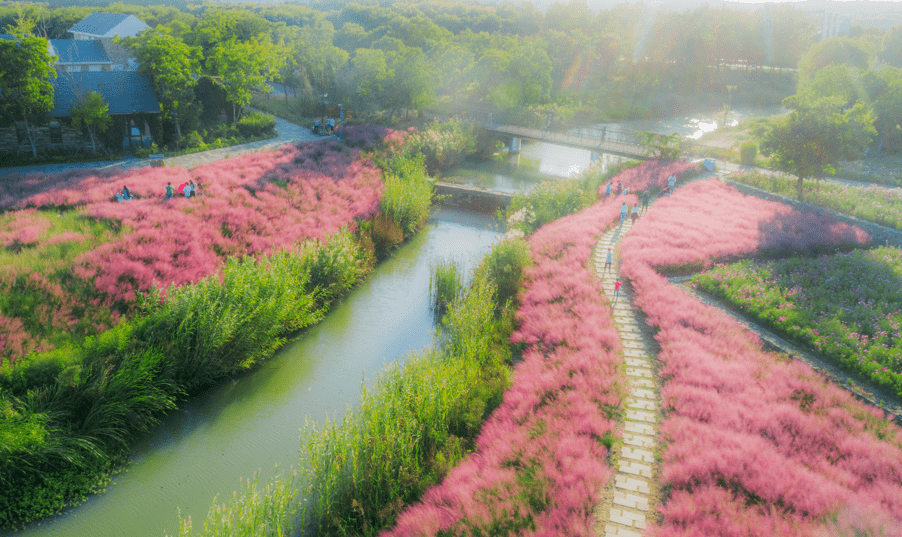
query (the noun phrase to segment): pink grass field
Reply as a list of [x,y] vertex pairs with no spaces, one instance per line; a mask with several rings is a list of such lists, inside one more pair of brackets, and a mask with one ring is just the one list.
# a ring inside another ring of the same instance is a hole
[[[665,187],[668,179],[671,175],[679,179],[688,173],[699,169],[698,164],[682,161],[669,161],[649,160],[638,166],[625,170],[609,181],[614,187],[619,182],[633,193],[639,193],[648,189],[659,190]],[[600,186],[597,193],[599,198],[603,197],[606,183]]]
[[763,248],[802,250],[863,244],[869,239],[861,230],[799,213],[779,204],[747,197],[715,180],[699,181],[678,189],[673,197],[658,201],[622,242],[622,273],[635,289],[635,302],[658,330],[664,415],[661,430],[664,446],[660,478],[668,493],[659,509],[663,520],[649,532],[653,536],[884,535],[902,535],[902,430],[878,410],[857,401],[850,394],[824,380],[808,366],[762,350],[759,338],[736,325],[727,315],[686,295],[654,270],[669,265],[707,265],[718,257],[751,255]]
[[502,403],[485,424],[477,440],[477,451],[453,469],[441,484],[427,491],[422,501],[403,512],[395,528],[383,535],[402,536],[495,534],[593,536],[593,510],[612,472],[601,439],[615,435],[615,422],[604,410],[620,406],[623,381],[619,355],[620,343],[609,309],[595,275],[587,268],[596,236],[619,216],[619,206],[613,201],[595,206],[542,227],[529,240],[535,264],[529,269],[518,315],[520,327],[512,339],[525,345],[523,360],[515,367],[511,385]]
[[[287,145],[275,151],[252,153],[186,170],[182,168],[146,168],[105,172],[80,171],[48,176],[34,174],[19,178],[15,185],[7,185],[0,196],[0,206],[17,214],[14,224],[0,234],[3,245],[80,239],[75,233],[54,237],[46,236],[46,221],[29,218],[35,207],[75,208],[82,215],[121,224],[123,231],[118,238],[88,251],[76,259],[71,273],[94,283],[98,295],[89,300],[94,304],[127,309],[136,299],[137,292],[186,284],[216,273],[226,257],[267,254],[308,239],[323,240],[346,226],[353,229],[358,221],[376,213],[384,184],[380,170],[359,155],[361,151],[330,141],[293,146]],[[0,359],[14,360],[29,348],[28,335],[22,332],[22,323],[3,317],[0,321]],[[393,144],[404,133],[368,127],[348,127],[344,132],[357,146],[368,147],[384,138]],[[200,195],[189,200],[179,195],[166,201],[163,195],[168,181],[174,188],[190,179],[197,183]],[[121,203],[115,201],[114,194],[126,185],[137,199]],[[49,301],[64,304],[73,300],[62,293]],[[0,276],[11,282],[16,276],[14,271]],[[43,348],[36,342],[32,342],[32,349]]]

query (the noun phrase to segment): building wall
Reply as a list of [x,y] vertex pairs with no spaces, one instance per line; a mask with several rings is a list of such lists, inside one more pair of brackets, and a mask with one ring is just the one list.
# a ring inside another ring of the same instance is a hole
[[[50,126],[46,125],[37,128],[36,146],[40,149],[54,149],[87,147],[90,143],[90,138],[82,134],[81,131],[63,123],[60,125],[62,137],[62,144],[51,142]],[[19,145],[16,127],[8,127],[0,129],[0,153],[9,153],[14,154],[18,152],[31,153],[31,147],[26,138],[23,145]]]

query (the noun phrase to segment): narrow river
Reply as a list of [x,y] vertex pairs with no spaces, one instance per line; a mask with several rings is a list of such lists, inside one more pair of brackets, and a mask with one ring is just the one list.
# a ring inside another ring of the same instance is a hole
[[229,495],[238,488],[240,478],[247,478],[260,471],[262,480],[269,479],[278,464],[285,468],[296,464],[300,447],[299,431],[307,417],[322,422],[327,416],[340,418],[349,406],[356,406],[362,381],[369,384],[385,365],[433,344],[434,329],[428,290],[431,267],[442,259],[454,259],[469,269],[480,260],[502,233],[492,216],[440,208],[434,213],[427,228],[398,251],[396,256],[379,266],[371,277],[330,313],[326,319],[289,344],[260,369],[211,389],[170,415],[136,444],[129,467],[103,492],[68,513],[13,535],[19,536],[114,537],[158,537],[177,533],[179,511],[200,525],[216,494]]

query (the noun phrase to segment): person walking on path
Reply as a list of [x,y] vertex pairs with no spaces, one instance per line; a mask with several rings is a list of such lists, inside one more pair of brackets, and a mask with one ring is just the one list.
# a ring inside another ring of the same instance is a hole
[[174,192],[173,186],[172,188],[171,182],[167,182],[166,189],[165,198],[170,200],[173,196]]
[[605,199],[606,199],[611,196],[612,190],[611,182],[606,183],[605,194]]
[[631,222],[634,226],[639,215],[639,208],[638,204],[634,206],[633,206],[630,214]]
[[647,211],[648,207],[649,199],[649,193],[647,189],[642,192],[642,208],[643,212]]
[[335,120],[333,117],[329,117],[327,121],[327,125],[328,133],[332,134],[335,128]]
[[668,197],[675,187],[676,179],[674,175],[672,175],[668,178],[668,182],[667,185],[669,190],[668,195]]
[[614,285],[615,299],[615,301],[619,299],[619,291],[622,285],[622,284],[619,278],[618,277]]
[[620,211],[620,225],[622,226],[623,223],[626,217],[628,210],[628,208],[626,202],[624,201],[621,206]]
[[613,256],[611,248],[608,248],[606,258],[605,268],[604,270],[606,273],[609,269],[613,268],[612,267]]
[[622,193],[623,187],[622,183],[620,182],[618,182],[616,192],[617,190],[617,195],[619,195]]

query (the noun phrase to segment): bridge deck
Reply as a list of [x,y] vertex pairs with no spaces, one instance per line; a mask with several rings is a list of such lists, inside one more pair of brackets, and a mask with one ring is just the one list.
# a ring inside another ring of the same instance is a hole
[[631,140],[624,139],[623,133],[611,132],[609,136],[601,136],[594,134],[582,134],[559,132],[523,127],[507,125],[488,124],[484,127],[492,132],[514,136],[521,138],[558,144],[583,149],[639,159],[648,159],[640,147]]

